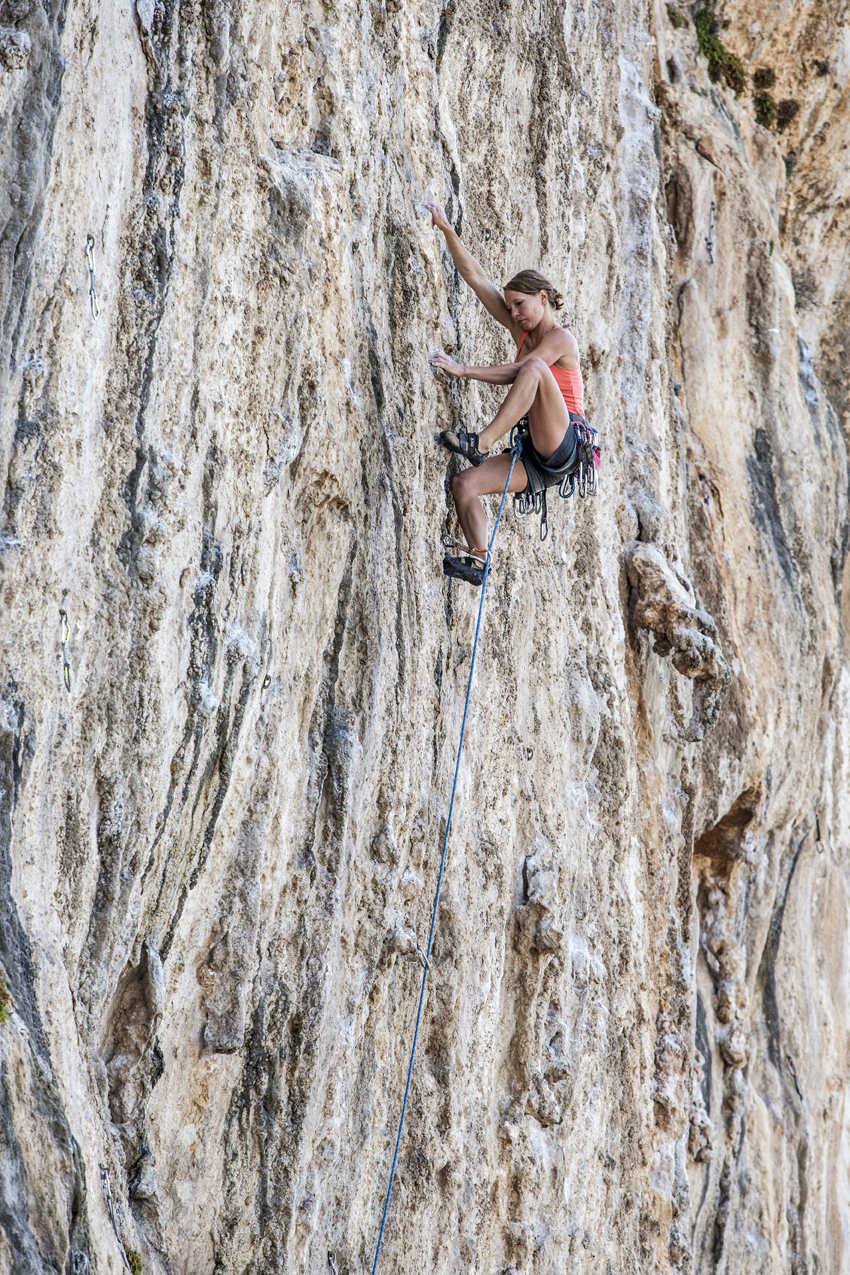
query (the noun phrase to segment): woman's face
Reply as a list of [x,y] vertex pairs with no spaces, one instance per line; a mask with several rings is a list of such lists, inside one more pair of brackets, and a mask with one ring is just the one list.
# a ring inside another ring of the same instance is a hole
[[545,290],[535,294],[526,294],[507,289],[504,294],[505,302],[509,309],[513,320],[523,331],[529,331],[538,326],[546,314],[549,308],[548,298]]

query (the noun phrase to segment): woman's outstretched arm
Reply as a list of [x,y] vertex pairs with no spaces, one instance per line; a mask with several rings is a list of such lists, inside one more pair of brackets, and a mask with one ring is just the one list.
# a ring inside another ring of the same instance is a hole
[[515,327],[509,311],[500,292],[487,277],[480,263],[465,247],[449,222],[441,205],[432,200],[425,205],[431,213],[433,225],[442,231],[446,239],[447,245],[460,275],[471,288],[490,314],[516,337]]
[[440,349],[429,355],[429,365],[458,378],[476,380],[495,385],[512,384],[522,365],[529,358],[535,356],[542,359],[550,366],[565,356],[574,367],[578,367],[578,349],[572,334],[561,328],[556,328],[546,336],[534,350],[525,354],[516,362],[504,365],[484,366],[461,365]]

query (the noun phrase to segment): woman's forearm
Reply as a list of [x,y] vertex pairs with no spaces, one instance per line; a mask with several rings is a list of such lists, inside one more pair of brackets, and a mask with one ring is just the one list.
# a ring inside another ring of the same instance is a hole
[[518,374],[521,364],[512,363],[505,365],[485,366],[479,367],[463,365],[461,376],[465,379],[472,379],[495,385],[512,384]]
[[483,268],[476,258],[470,253],[454,230],[450,228],[444,231],[444,236],[455,265],[462,278],[470,284],[479,277],[484,278]]

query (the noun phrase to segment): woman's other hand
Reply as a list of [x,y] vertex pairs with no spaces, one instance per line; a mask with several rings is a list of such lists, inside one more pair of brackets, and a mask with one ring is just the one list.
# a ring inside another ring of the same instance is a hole
[[435,227],[440,229],[444,234],[452,230],[452,228],[441,205],[435,201],[426,201],[425,206],[431,214],[432,218],[432,223]]
[[439,349],[429,353],[429,363],[433,368],[443,371],[452,376],[462,377],[464,370],[463,365],[458,364],[453,360],[443,351]]

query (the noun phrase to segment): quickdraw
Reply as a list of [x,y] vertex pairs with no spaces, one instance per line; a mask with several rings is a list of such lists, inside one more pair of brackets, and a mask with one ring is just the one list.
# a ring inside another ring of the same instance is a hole
[[59,613],[61,626],[60,633],[63,661],[63,676],[67,691],[70,693],[72,688],[71,683],[71,671],[68,650],[68,642],[70,638],[70,630],[67,613],[64,608],[60,608]]
[[470,557],[476,560],[476,565],[484,566],[487,560],[487,554],[480,551],[471,549],[446,533],[441,536],[441,543],[444,548],[448,550],[454,550],[463,556]]
[[116,1216],[116,1209],[110,1181],[110,1173],[108,1167],[100,1165],[101,1186],[113,1231],[117,1240],[123,1265],[127,1270],[131,1270],[126,1249],[119,1232]]
[[[586,423],[574,424],[578,436],[580,457],[578,473],[579,477],[579,495],[582,499],[587,496],[596,494],[598,487],[598,468],[601,461],[601,449],[597,444],[597,431]],[[559,487],[560,495],[564,496],[563,488],[565,484],[565,479]]]
[[710,263],[714,263],[715,258],[714,254],[715,250],[716,219],[716,205],[713,201],[710,206],[709,223],[709,230],[705,240],[707,252]]
[[96,278],[94,256],[95,239],[90,232],[87,236],[86,249],[86,256],[89,273],[89,291],[91,310],[93,318],[99,317],[99,305],[96,290]]

